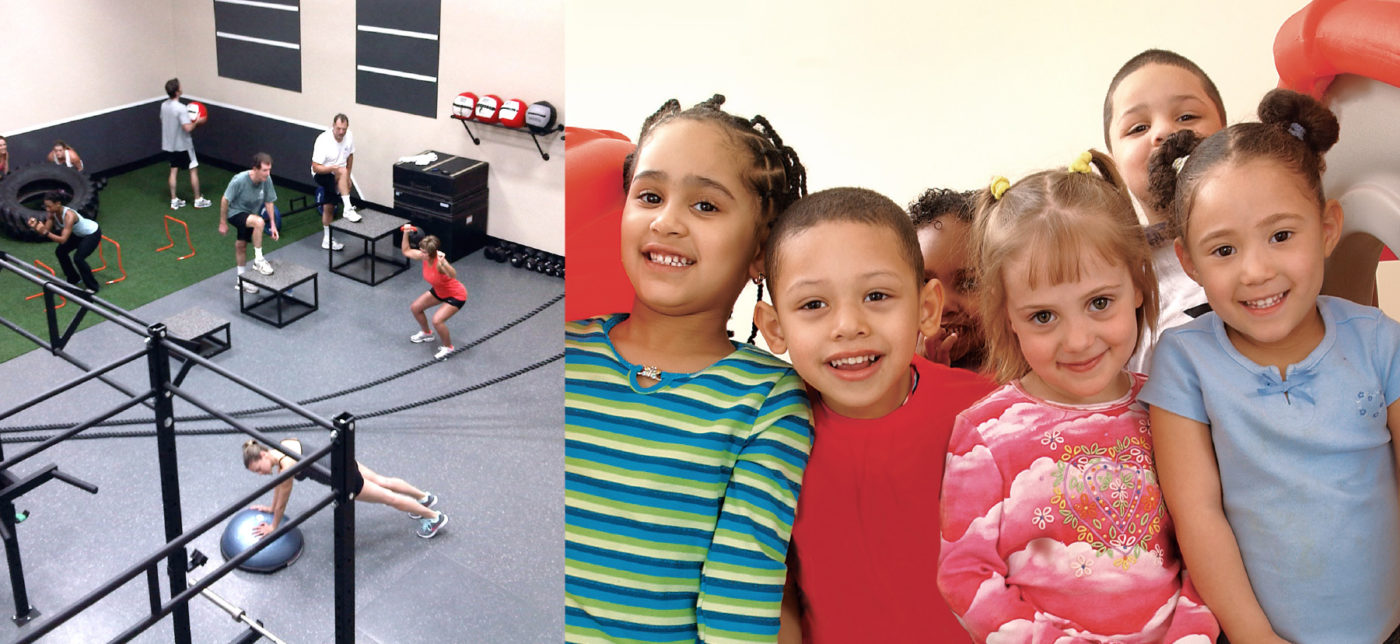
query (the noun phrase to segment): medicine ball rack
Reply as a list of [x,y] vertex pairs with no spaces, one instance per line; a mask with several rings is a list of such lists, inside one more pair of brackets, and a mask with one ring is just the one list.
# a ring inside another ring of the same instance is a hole
[[[566,128],[561,122],[549,130],[539,135],[532,129],[527,126],[517,128],[501,125],[497,123],[476,122],[480,125],[485,125],[509,131],[523,132],[529,134],[534,142],[541,157],[546,161],[550,160],[550,155],[543,150],[539,140],[539,136],[548,136],[562,131]],[[473,143],[479,146],[481,141],[470,129],[466,118],[454,114],[450,117],[461,122]]]

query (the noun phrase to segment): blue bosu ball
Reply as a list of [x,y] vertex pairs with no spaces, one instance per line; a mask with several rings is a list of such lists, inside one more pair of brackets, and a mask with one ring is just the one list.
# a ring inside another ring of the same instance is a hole
[[[294,528],[242,563],[239,568],[246,571],[262,573],[272,573],[294,563],[302,553],[304,545],[303,536],[299,528]],[[261,523],[271,523],[273,518],[271,514],[251,509],[244,509],[233,515],[227,525],[220,541],[220,549],[225,561],[237,556],[257,543],[261,539],[253,534],[254,527]],[[283,521],[289,521],[292,517],[284,513]]]

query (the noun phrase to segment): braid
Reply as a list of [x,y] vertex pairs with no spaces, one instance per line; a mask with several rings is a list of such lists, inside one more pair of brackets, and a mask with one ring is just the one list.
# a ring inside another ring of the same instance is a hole
[[[800,198],[808,195],[806,171],[794,149],[785,144],[766,117],[757,115],[747,119],[722,110],[727,97],[718,93],[685,110],[676,99],[670,99],[644,121],[635,149],[623,161],[623,190],[629,192],[635,165],[636,154],[646,143],[651,133],[673,119],[686,119],[714,123],[731,136],[740,150],[747,150],[752,156],[751,164],[742,174],[747,186],[759,198],[759,236],[762,241],[779,215]],[[753,344],[759,329],[753,324],[748,342]],[[763,300],[763,284],[758,283],[758,300]]]
[[[759,331],[755,319],[751,323],[751,332],[746,341],[749,344],[754,344]],[[757,288],[757,295],[756,302],[762,302],[763,298],[763,292],[764,282],[761,278],[756,284]]]

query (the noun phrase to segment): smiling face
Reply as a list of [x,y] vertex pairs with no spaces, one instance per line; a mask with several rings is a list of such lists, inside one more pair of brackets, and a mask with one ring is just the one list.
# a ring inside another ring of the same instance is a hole
[[941,287],[934,283],[920,289],[918,277],[902,255],[895,232],[864,223],[833,221],[813,226],[784,239],[777,279],[771,284],[774,305],[760,304],[757,319],[768,343],[777,353],[785,352],[806,383],[821,393],[823,402],[835,413],[852,418],[878,418],[898,408],[910,392],[910,366],[918,332],[936,330],[941,306]]
[[728,315],[748,277],[757,274],[760,246],[761,216],[759,199],[742,175],[749,153],[736,147],[719,125],[679,118],[652,131],[637,155],[621,223],[621,254],[623,266],[636,292],[636,304],[666,315],[676,316],[712,312]]
[[[971,224],[957,219],[955,215],[945,215],[918,229],[917,234],[924,262],[924,278],[928,280],[937,279],[943,284],[944,300],[941,323],[944,334],[956,333],[958,337],[950,349],[949,358],[954,364],[970,354],[982,354],[984,341],[978,315],[978,295],[976,291],[975,271],[970,258]],[[939,342],[938,337],[929,342]]]
[[1150,156],[1170,134],[1185,129],[1194,130],[1202,139],[1223,128],[1220,111],[1210,98],[1200,79],[1190,71],[1177,66],[1156,63],[1145,65],[1122,80],[1113,93],[1113,107],[1108,129],[1108,140],[1113,159],[1133,195],[1141,203],[1149,203],[1147,168]]
[[1115,400],[1126,394],[1130,385],[1122,370],[1134,351],[1138,335],[1136,310],[1143,300],[1141,292],[1134,286],[1128,269],[1121,264],[1111,264],[1092,254],[1081,259],[1078,280],[1049,285],[1042,275],[1033,285],[1031,269],[1026,253],[1009,261],[1003,275],[1010,327],[1031,370],[1022,380],[1023,387],[1032,394],[1047,400],[1069,404],[1090,404]]
[[1201,284],[1212,308],[1224,321],[1231,341],[1242,354],[1261,364],[1287,365],[1302,359],[1322,340],[1324,327],[1315,302],[1321,288],[1324,260],[1337,243],[1342,222],[1341,210],[1334,200],[1319,208],[1316,198],[1299,178],[1275,162],[1260,159],[1240,164],[1223,163],[1202,179],[1191,211],[1184,244],[1178,244],[1178,253],[1188,275]]

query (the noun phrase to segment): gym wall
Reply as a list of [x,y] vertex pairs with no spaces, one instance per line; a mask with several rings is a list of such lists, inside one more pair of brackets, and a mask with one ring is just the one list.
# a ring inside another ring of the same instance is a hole
[[[1170,4],[1017,0],[917,3],[883,0],[861,4],[834,0],[778,0],[762,3],[716,0],[701,11],[649,0],[600,0],[566,5],[568,37],[565,53],[570,125],[620,131],[635,139],[642,121],[668,98],[677,97],[687,106],[720,91],[730,99],[725,105],[740,115],[764,114],[806,165],[811,190],[847,185],[869,187],[905,205],[928,187],[980,188],[995,174],[1016,178],[1045,167],[1064,166],[1087,147],[1103,148],[1102,103],[1110,78],[1129,57],[1152,46],[1174,50],[1194,60],[1212,77],[1223,95],[1230,123],[1253,118],[1258,100],[1279,81],[1271,53],[1274,37],[1286,18],[1306,4],[1304,0],[1183,1]],[[747,338],[755,295],[751,288],[741,296],[730,328]],[[668,51],[704,51],[703,55],[667,56]]]
[[397,158],[432,149],[491,163],[489,235],[563,255],[564,143],[557,133],[540,140],[553,159],[544,162],[527,133],[473,126],[482,145],[474,146],[459,122],[449,118],[451,99],[464,90],[556,104],[564,123],[563,0],[521,0],[512,4],[447,0],[442,3],[437,117],[429,118],[356,103],[356,3],[345,0],[304,0],[300,1],[301,93],[218,76],[213,0],[48,0],[44,2],[0,2],[0,24],[6,24],[4,85],[0,93],[0,133],[8,137],[12,160],[19,164],[41,161],[55,137],[70,141],[95,173],[159,155],[158,103],[164,99],[163,83],[172,76],[180,77],[186,97],[208,103],[211,119],[193,135],[201,159],[245,166],[251,153],[262,149],[274,155],[277,180],[310,183],[309,162],[313,140],[338,111],[349,115],[357,146],[354,179],[363,199],[385,206],[392,205],[392,165]]
[[[274,175],[310,182],[310,152],[316,134],[329,127],[335,112],[349,115],[357,149],[353,174],[361,197],[377,204],[392,205],[392,165],[398,158],[431,149],[490,162],[489,234],[554,253],[564,253],[563,216],[564,201],[563,142],[556,134],[541,140],[553,159],[542,160],[528,134],[487,127],[473,127],[482,143],[474,146],[460,123],[450,118],[450,100],[463,90],[558,103],[563,102],[563,0],[524,0],[512,3],[482,3],[447,0],[442,3],[437,118],[429,118],[356,103],[356,23],[353,3],[345,0],[301,0],[301,93],[219,77],[214,53],[214,2],[171,2],[176,26],[174,49],[182,53],[176,65],[187,95],[209,104],[211,116],[205,132],[196,132],[196,146],[202,155],[212,155],[242,165],[255,147],[274,155]],[[234,113],[220,125],[221,114]]]
[[175,52],[171,40],[175,30],[170,0],[125,0],[119,3],[96,0],[47,0],[43,2],[0,2],[0,24],[4,24],[3,53],[3,83],[0,87],[0,134],[6,135],[12,161],[18,166],[42,161],[54,139],[64,139],[82,154],[86,166],[95,173],[154,155],[160,151],[157,103],[163,96],[162,84],[175,73]]

